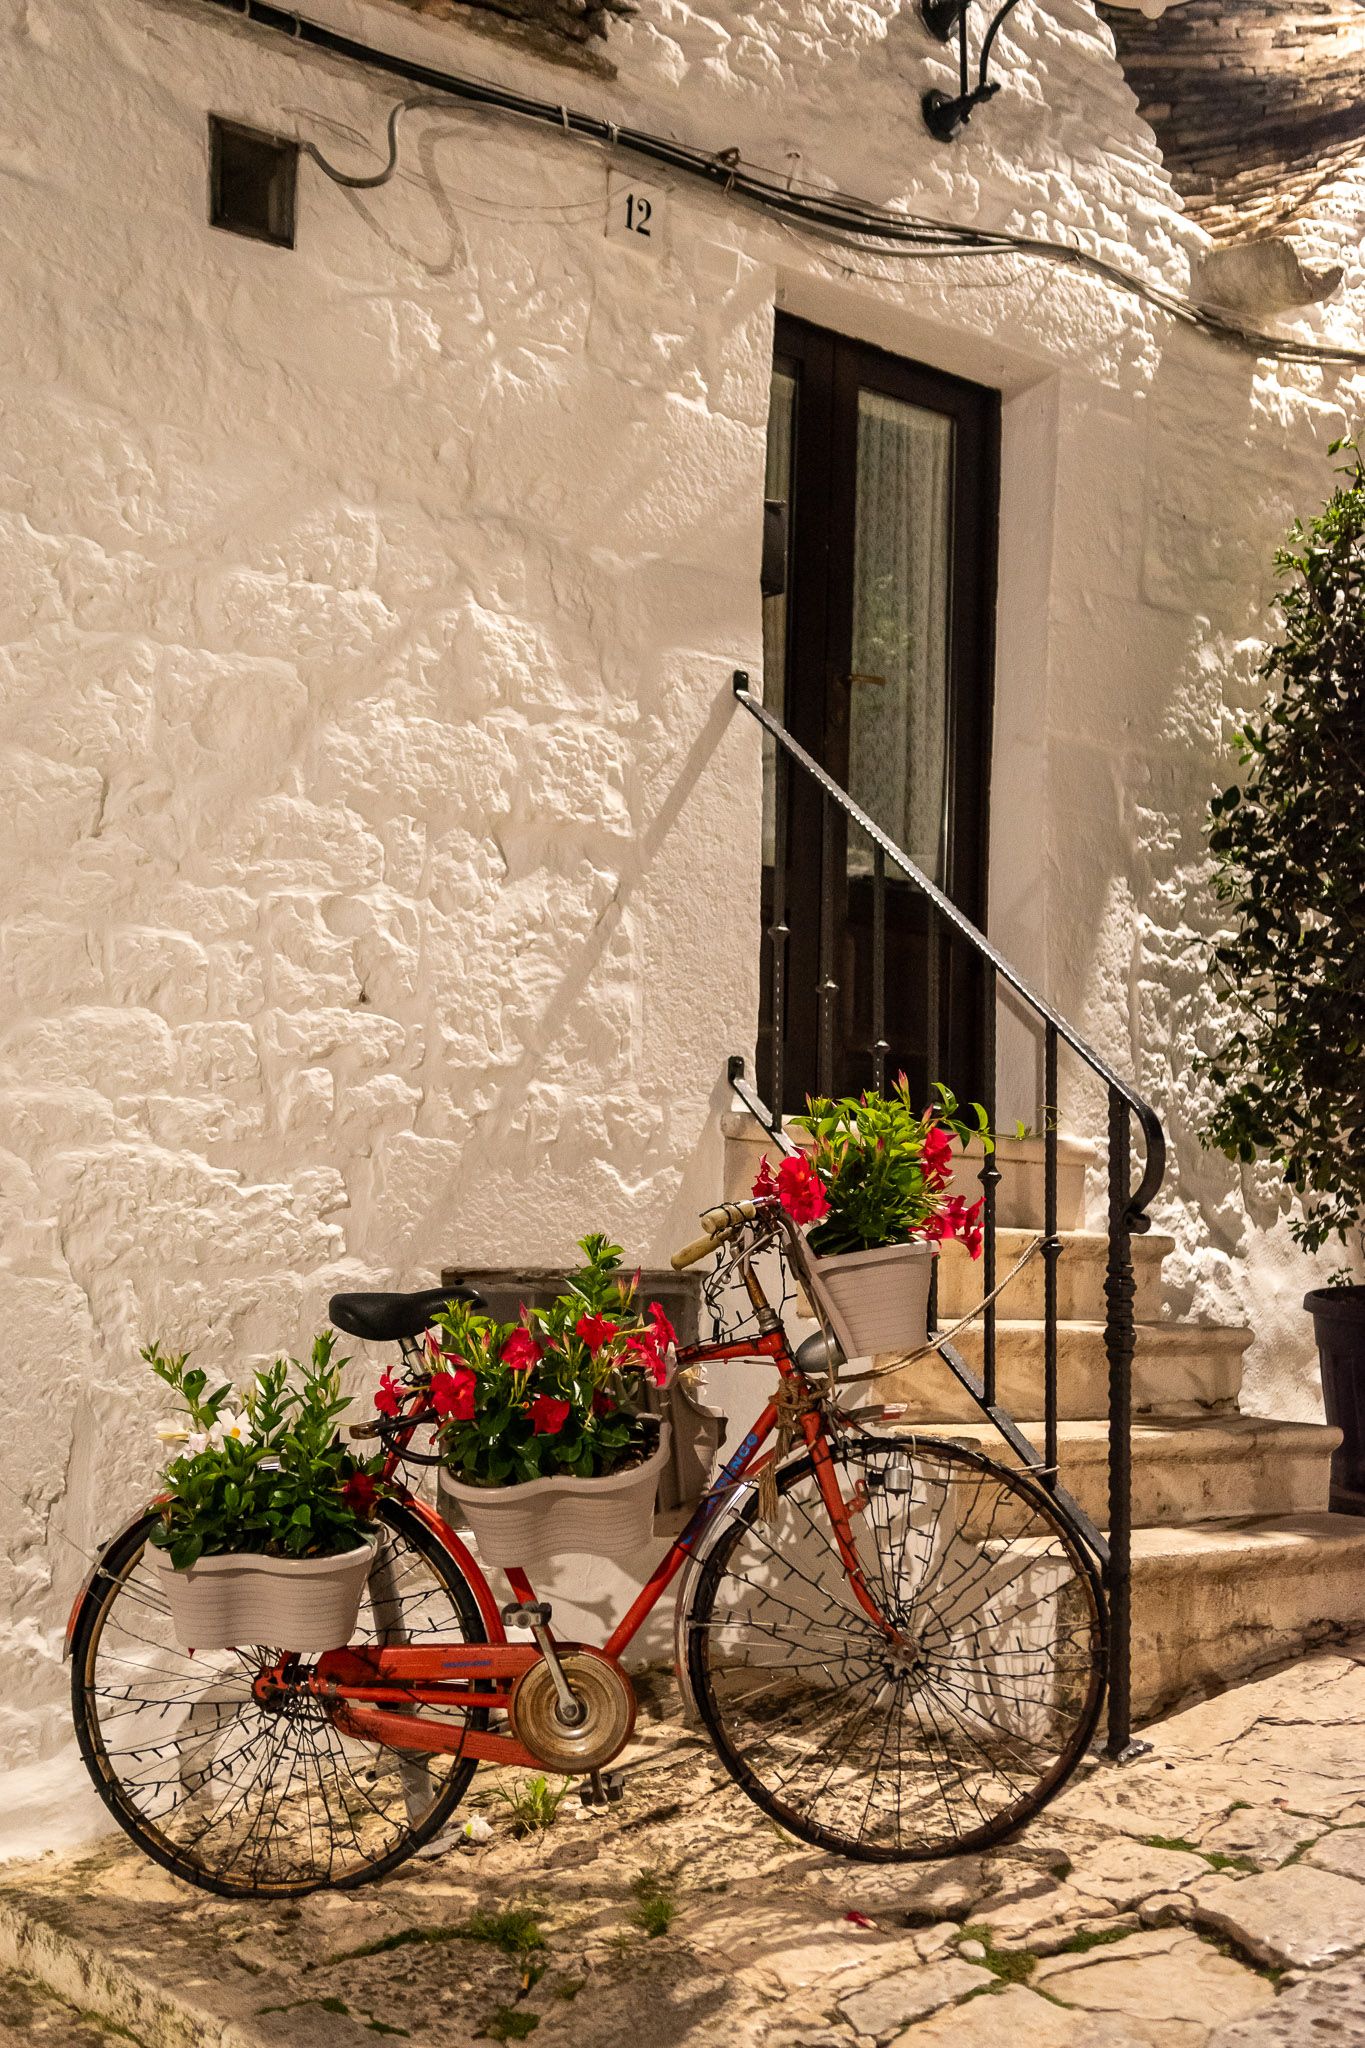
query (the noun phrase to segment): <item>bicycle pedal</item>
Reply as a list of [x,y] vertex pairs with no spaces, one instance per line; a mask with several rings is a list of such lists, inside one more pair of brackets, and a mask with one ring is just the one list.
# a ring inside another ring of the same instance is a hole
[[502,1607],[501,1616],[504,1626],[533,1628],[549,1626],[553,1612],[550,1602],[523,1602],[512,1601]]

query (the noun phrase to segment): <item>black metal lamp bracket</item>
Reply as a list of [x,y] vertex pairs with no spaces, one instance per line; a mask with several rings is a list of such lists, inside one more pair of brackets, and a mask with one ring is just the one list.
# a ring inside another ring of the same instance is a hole
[[939,41],[947,45],[956,35],[959,59],[959,91],[955,96],[934,88],[924,93],[921,103],[923,118],[931,134],[939,141],[950,141],[966,126],[974,109],[1000,91],[999,82],[988,80],[989,60],[998,31],[1019,0],[1006,0],[996,11],[985,32],[977,65],[976,82],[972,83],[968,43],[968,18],[971,0],[920,0],[920,13],[927,29]]

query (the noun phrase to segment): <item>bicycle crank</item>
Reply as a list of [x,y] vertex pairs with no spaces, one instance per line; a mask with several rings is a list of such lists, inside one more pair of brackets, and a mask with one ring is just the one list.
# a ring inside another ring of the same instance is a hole
[[509,1719],[517,1739],[543,1765],[560,1771],[593,1773],[612,1760],[626,1744],[634,1727],[636,1700],[630,1681],[617,1664],[595,1649],[583,1647],[558,1651],[558,1676],[568,1683],[577,1711],[577,1718],[570,1718],[561,1702],[555,1671],[543,1660],[523,1672],[513,1688],[508,1704]]

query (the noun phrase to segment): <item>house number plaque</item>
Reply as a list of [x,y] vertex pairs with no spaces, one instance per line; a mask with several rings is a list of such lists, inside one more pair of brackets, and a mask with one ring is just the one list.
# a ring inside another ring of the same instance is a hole
[[665,230],[667,194],[662,187],[613,171],[608,177],[608,204],[606,232],[609,239],[625,243],[638,253],[655,256],[659,254]]

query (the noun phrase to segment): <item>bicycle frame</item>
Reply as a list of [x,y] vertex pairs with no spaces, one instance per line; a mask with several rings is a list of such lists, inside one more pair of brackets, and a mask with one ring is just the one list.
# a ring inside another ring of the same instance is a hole
[[[325,1704],[341,1733],[414,1753],[452,1753],[505,1765],[538,1767],[538,1760],[511,1733],[426,1718],[412,1709],[424,1706],[505,1711],[515,1682],[542,1658],[538,1646],[509,1643],[501,1611],[476,1560],[439,1513],[399,1491],[459,1566],[475,1595],[489,1640],[476,1644],[450,1642],[352,1646],[322,1654],[306,1683]],[[812,1403],[810,1385],[798,1371],[780,1324],[747,1341],[695,1345],[678,1354],[680,1366],[767,1357],[805,1399],[798,1419],[833,1532],[836,1548],[854,1596],[891,1644],[899,1638],[866,1583],[854,1543],[850,1509],[839,1488],[822,1411]],[[690,1557],[711,1521],[740,1482],[751,1479],[776,1457],[777,1450],[764,1451],[779,1422],[778,1402],[771,1398],[603,1645],[591,1647],[554,1638],[556,1649],[582,1649],[616,1664]],[[538,1599],[526,1572],[511,1566],[503,1572],[520,1606]],[[404,1446],[425,1416],[423,1394],[417,1392],[402,1419]],[[751,1300],[776,1324],[746,1257],[742,1263]],[[392,1449],[383,1474],[391,1483],[402,1453]],[[269,1676],[290,1684],[283,1666]]]

